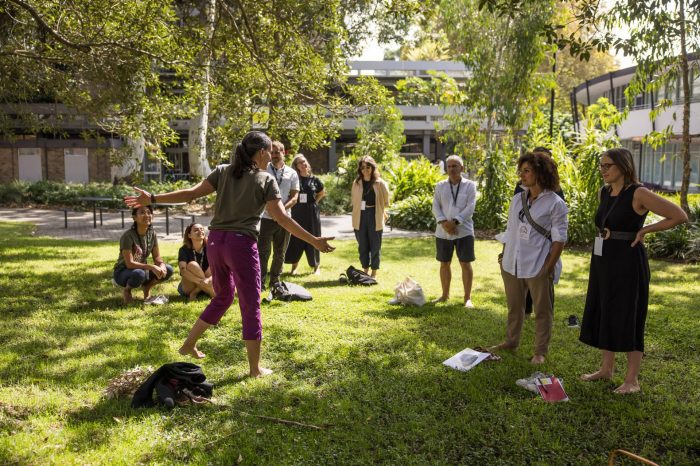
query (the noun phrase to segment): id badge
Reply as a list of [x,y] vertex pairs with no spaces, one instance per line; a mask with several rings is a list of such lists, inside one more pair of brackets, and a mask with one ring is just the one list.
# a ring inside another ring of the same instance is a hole
[[307,203],[307,193],[300,193],[299,196],[299,203]]
[[519,226],[519,238],[522,240],[529,240],[531,226],[529,224],[523,223],[521,222]]
[[366,208],[366,201],[362,200],[364,201],[361,201],[361,209],[363,212]]
[[602,256],[603,250],[603,245],[604,241],[603,237],[599,236],[595,236],[594,241],[594,246],[593,251],[594,255],[598,256]]

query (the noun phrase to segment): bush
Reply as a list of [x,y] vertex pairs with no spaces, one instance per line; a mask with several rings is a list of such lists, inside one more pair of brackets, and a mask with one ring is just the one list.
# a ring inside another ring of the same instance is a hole
[[[133,187],[126,185],[114,185],[110,183],[90,183],[86,185],[51,181],[39,181],[34,183],[19,181],[14,181],[7,184],[0,184],[0,204],[7,204],[34,205],[56,207],[71,207],[75,209],[90,208],[92,204],[78,199],[82,197],[105,197],[112,198],[112,201],[106,201],[101,204],[102,206],[115,209],[124,207],[123,197],[134,193]],[[156,193],[167,192],[190,187],[193,183],[182,180],[174,182],[150,182],[140,186],[148,191]],[[201,204],[213,204],[214,194],[195,201]]]
[[423,194],[429,194],[432,198],[436,184],[444,178],[438,167],[432,164],[428,159],[422,157],[409,162],[402,158],[397,160],[388,167],[385,173],[385,178],[389,185],[392,193],[392,202],[399,202],[410,197]]
[[510,144],[504,144],[498,146],[492,151],[486,155],[478,174],[479,181],[478,188],[480,194],[477,200],[473,220],[475,229],[503,229],[506,224],[509,204],[513,196],[513,181],[515,174],[515,162],[518,154]]
[[318,177],[323,182],[326,195],[319,205],[321,212],[326,215],[339,215],[350,211],[351,207],[350,188],[343,185],[343,179],[336,173],[327,173]]
[[410,196],[392,206],[391,210],[392,214],[390,222],[391,226],[408,230],[425,231],[431,231],[435,229],[436,223],[432,211],[433,194],[422,193]]

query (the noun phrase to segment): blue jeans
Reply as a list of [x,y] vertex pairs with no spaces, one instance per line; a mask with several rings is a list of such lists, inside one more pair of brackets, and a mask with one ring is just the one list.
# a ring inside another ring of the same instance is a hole
[[113,274],[114,281],[121,287],[128,287],[131,289],[137,288],[146,284],[149,284],[154,281],[167,281],[173,274],[173,268],[170,264],[165,264],[167,270],[165,277],[159,280],[155,275],[147,271],[140,269],[131,269],[125,268],[119,271],[115,270]]

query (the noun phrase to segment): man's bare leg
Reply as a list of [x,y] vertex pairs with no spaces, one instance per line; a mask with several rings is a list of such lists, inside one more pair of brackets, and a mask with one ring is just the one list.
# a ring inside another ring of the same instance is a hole
[[470,262],[460,262],[462,273],[462,280],[464,292],[464,306],[468,308],[472,308],[474,307],[471,301],[471,292],[473,281],[473,270]]
[[445,302],[449,299],[449,292],[451,281],[451,262],[440,262],[440,276],[442,292],[441,296],[433,301],[434,303]]

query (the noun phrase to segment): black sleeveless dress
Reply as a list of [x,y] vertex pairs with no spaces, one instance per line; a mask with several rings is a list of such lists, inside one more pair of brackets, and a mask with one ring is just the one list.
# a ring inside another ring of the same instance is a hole
[[[646,250],[640,243],[630,248],[631,240],[608,239],[604,241],[602,257],[592,254],[587,296],[579,340],[594,347],[615,352],[644,351],[644,332],[648,303],[650,274]],[[627,232],[637,232],[643,227],[646,215],[638,215],[634,210],[632,204],[634,193],[639,186],[630,186],[617,196],[611,196],[608,189],[602,189],[600,204],[595,217],[596,228],[603,228],[602,221],[607,213],[604,226],[612,231]]]
[[[320,209],[315,200],[315,195],[324,190],[324,185],[320,179],[314,176],[307,177],[299,176],[300,184],[299,195],[306,194],[307,203],[298,202],[291,208],[291,217],[303,228],[315,236],[321,236],[321,230]],[[285,263],[289,264],[298,263],[302,255],[305,251],[309,266],[316,267],[320,264],[320,253],[312,246],[295,236],[291,236],[289,244],[285,254]]]

